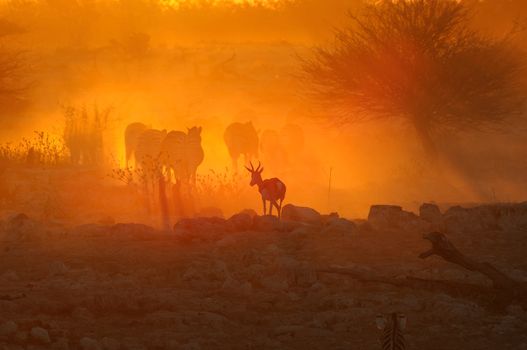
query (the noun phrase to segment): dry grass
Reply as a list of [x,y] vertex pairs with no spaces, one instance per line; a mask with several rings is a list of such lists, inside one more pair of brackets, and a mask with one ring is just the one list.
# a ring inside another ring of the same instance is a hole
[[84,106],[78,107],[70,106],[64,106],[65,127],[64,128],[64,143],[69,151],[70,157],[70,162],[75,165],[94,165],[98,166],[103,164],[105,160],[104,153],[104,133],[108,126],[110,115],[113,109],[109,107],[101,109],[95,104],[91,112]]
[[246,178],[242,177],[239,173],[233,173],[227,167],[222,171],[216,171],[211,168],[207,174],[197,176],[195,192],[200,206],[205,207],[216,207],[220,206],[224,210],[240,210],[240,203],[250,191]]
[[66,148],[61,139],[41,131],[35,131],[33,138],[23,138],[19,143],[7,143],[0,145],[0,163],[3,167],[22,166],[60,166],[68,163],[68,157]]

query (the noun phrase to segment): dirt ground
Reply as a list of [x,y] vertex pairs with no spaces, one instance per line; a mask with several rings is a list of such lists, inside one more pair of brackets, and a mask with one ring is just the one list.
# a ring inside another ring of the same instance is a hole
[[[406,335],[408,349],[438,350],[447,349],[527,349],[527,313],[518,306],[510,306],[501,312],[491,311],[469,300],[457,299],[441,294],[357,281],[342,275],[316,273],[318,269],[334,266],[342,266],[390,276],[414,276],[486,284],[485,279],[444,262],[435,257],[420,261],[417,256],[430,247],[419,235],[396,231],[378,231],[359,229],[353,232],[323,233],[316,228],[282,232],[250,232],[224,233],[217,238],[182,241],[173,233],[152,231],[142,226],[126,225],[109,226],[89,225],[73,228],[37,224],[23,235],[14,236],[4,233],[0,248],[0,349],[344,349],[380,349],[375,321],[376,314],[397,311],[405,313],[408,320]],[[517,279],[527,280],[526,232],[495,232],[449,236],[451,240],[467,255],[490,262]]]

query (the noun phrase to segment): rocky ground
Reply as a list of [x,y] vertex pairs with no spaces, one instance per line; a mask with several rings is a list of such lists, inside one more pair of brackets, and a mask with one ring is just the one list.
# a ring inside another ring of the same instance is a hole
[[527,232],[522,225],[479,227],[477,231],[465,230],[467,220],[481,220],[481,213],[453,211],[461,221],[425,207],[420,215],[409,214],[396,207],[376,207],[368,220],[351,222],[334,216],[319,216],[311,211],[289,212],[288,220],[281,222],[247,212],[229,220],[201,219],[182,222],[171,232],[160,232],[145,226],[128,224],[70,227],[40,223],[21,215],[5,218],[0,229],[0,349],[351,349],[380,349],[375,321],[376,314],[398,311],[406,314],[408,321],[406,336],[409,349],[527,349],[527,312],[514,304],[500,312],[488,309],[470,300],[457,299],[443,294],[357,281],[347,276],[316,272],[331,266],[340,266],[374,274],[456,280],[478,284],[488,283],[484,278],[435,258],[421,260],[416,257],[430,246],[421,236],[424,231],[439,227],[447,231],[452,242],[467,255],[491,263],[518,280],[527,280]]

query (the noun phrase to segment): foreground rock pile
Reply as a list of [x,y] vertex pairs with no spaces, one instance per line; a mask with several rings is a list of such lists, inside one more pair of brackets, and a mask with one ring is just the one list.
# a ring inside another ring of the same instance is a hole
[[385,205],[375,205],[371,207],[368,219],[369,223],[376,229],[383,230],[403,230],[413,232],[423,232],[437,230],[449,233],[464,232],[474,232],[484,230],[500,230],[498,231],[527,229],[527,202],[516,204],[499,204],[485,205],[468,208],[464,208],[460,206],[454,206],[442,213],[437,205],[428,203],[423,204],[419,210],[419,215],[403,210],[401,206]]
[[356,230],[356,226],[352,221],[339,217],[338,214],[322,215],[313,209],[302,207],[297,207],[290,204],[284,206],[281,220],[274,216],[258,216],[254,211],[244,211],[234,215],[228,219],[224,219],[219,217],[204,217],[185,219],[178,222],[174,227],[174,231],[177,237],[183,241],[204,240],[216,240],[228,233],[242,232],[246,231],[269,232],[277,232],[297,234],[310,231],[323,231],[324,233],[339,232],[352,233]]
[[[22,215],[6,216],[0,224],[0,349],[343,349],[377,349],[378,335],[374,322],[376,313],[403,311],[409,319],[407,335],[410,349],[527,349],[527,312],[515,305],[499,312],[492,311],[471,300],[458,299],[444,294],[362,282],[343,276],[317,272],[323,267],[338,266],[368,274],[454,280],[484,285],[485,281],[438,259],[420,260],[417,255],[428,248],[418,232],[401,228],[448,224],[448,215],[427,204],[418,215],[406,213],[396,207],[373,207],[370,220],[349,221],[335,214],[322,215],[311,209],[292,206],[284,210],[283,221],[246,211],[226,219],[208,217],[183,220],[176,224],[173,232],[164,232],[139,224],[92,224],[73,227],[42,223]],[[506,227],[454,235],[456,246],[474,256],[482,257],[519,279],[527,279],[524,232]],[[474,209],[464,216],[482,212]],[[399,226],[389,226],[395,219]]]

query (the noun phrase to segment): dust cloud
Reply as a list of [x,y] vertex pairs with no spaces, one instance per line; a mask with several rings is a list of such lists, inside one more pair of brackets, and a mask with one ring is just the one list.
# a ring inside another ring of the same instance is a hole
[[[223,136],[225,128],[233,122],[252,122],[262,142],[256,162],[261,161],[265,169],[263,178],[279,177],[288,187],[286,202],[353,217],[364,217],[372,203],[392,203],[415,209],[423,200],[446,204],[522,200],[527,193],[521,181],[527,174],[525,128],[521,122],[500,135],[458,134],[443,135],[437,143],[448,161],[434,162],[427,157],[412,131],[402,125],[374,122],[344,126],[332,124],[330,117],[307,97],[299,80],[299,58],[309,55],[312,46],[331,41],[333,28],[346,22],[345,9],[359,9],[361,1],[331,1],[265,2],[253,4],[147,1],[80,1],[52,0],[46,1],[4,1],[0,6],[1,55],[16,55],[24,67],[22,74],[26,83],[16,105],[5,105],[1,115],[0,141],[16,144],[23,138],[33,138],[35,131],[45,131],[57,143],[63,142],[67,111],[73,108],[81,118],[94,118],[95,110],[109,110],[100,134],[103,159],[96,167],[85,165],[50,169],[43,193],[53,193],[58,210],[70,203],[93,217],[109,216],[128,218],[122,209],[136,201],[125,189],[126,185],[110,175],[125,164],[124,130],[131,122],[140,122],[160,130],[183,130],[196,126],[202,127],[202,145],[205,156],[197,171],[203,182],[209,181],[207,193],[193,204],[195,211],[217,206],[227,215],[248,208],[262,210],[257,189],[249,187],[250,176],[242,167],[234,174]],[[509,6],[491,6],[492,1],[480,3],[474,25],[492,31],[505,31],[507,23],[519,12]],[[64,199],[84,181],[95,187],[76,198]],[[300,128],[302,135],[302,144],[292,142],[287,127]],[[16,196],[9,177],[16,177],[11,170],[5,172],[4,191]],[[104,211],[97,203],[104,197],[110,198]],[[488,24],[493,19],[500,22],[494,26]]]

